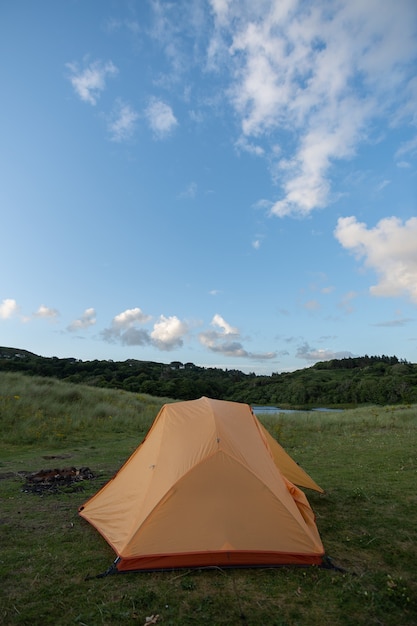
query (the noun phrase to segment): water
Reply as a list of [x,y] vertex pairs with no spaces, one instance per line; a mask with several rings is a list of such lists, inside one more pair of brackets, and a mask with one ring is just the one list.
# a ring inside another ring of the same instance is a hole
[[256,405],[251,407],[255,415],[264,414],[287,413],[296,413],[301,411],[295,410],[289,409],[282,409],[277,407],[265,406],[256,406]]
[[[307,412],[303,411],[294,409],[283,409],[278,407],[270,406],[261,406],[253,405],[252,409],[255,415],[264,414],[289,413],[294,413]],[[343,409],[333,409],[325,408],[319,407],[321,408],[314,408],[310,411],[321,412],[341,412]]]

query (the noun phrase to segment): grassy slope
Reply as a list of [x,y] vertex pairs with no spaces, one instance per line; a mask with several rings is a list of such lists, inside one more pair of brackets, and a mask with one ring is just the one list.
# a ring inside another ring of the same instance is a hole
[[[162,403],[149,397],[8,374],[0,374],[0,475],[0,530],[0,621],[5,624],[97,625],[144,624],[147,616],[160,614],[158,623],[177,625],[200,624],[292,625],[297,624],[377,624],[406,626],[417,623],[417,566],[416,491],[417,407],[366,408],[337,414],[321,413],[265,417],[264,423],[293,457],[326,489],[325,495],[308,492],[327,554],[348,571],[344,573],[315,569],[218,570],[123,575],[85,581],[85,576],[106,570],[115,555],[100,535],[77,515],[77,507],[117,470],[143,437]],[[84,492],[71,491],[41,497],[23,492],[20,471],[35,471],[51,465],[89,466],[99,477],[84,484]],[[43,456],[71,456],[47,462]]]

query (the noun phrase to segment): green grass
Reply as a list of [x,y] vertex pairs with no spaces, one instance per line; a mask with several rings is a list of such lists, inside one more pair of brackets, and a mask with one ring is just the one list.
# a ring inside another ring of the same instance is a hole
[[[247,570],[180,571],[112,576],[85,581],[85,577],[105,571],[114,559],[114,553],[97,532],[77,514],[78,506],[108,480],[138,445],[165,400],[12,374],[0,374],[0,578],[0,623],[7,625],[95,625],[145,624],[146,617],[159,614],[158,625],[306,625],[311,624],[409,626],[417,624],[417,458],[417,406],[373,407],[336,413],[283,414],[261,418],[268,429],[325,490],[325,495],[307,492],[326,551],[345,572],[312,568],[290,568]],[[89,466],[98,478],[83,482],[84,492],[66,489],[56,495],[38,495],[22,492],[23,472],[64,465]]]

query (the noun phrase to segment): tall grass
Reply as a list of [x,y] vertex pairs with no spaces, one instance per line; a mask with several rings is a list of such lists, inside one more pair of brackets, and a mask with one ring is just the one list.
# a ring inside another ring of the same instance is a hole
[[140,439],[145,434],[161,406],[168,399],[159,399],[143,394],[134,394],[122,391],[109,390],[62,382],[54,379],[26,376],[15,373],[0,373],[0,418],[1,438],[3,443],[12,445],[51,444],[57,445],[64,444],[70,440],[80,442],[118,433],[133,434]]
[[388,406],[369,406],[339,411],[303,411],[292,413],[278,412],[274,414],[270,412],[259,416],[264,424],[272,431],[279,433],[288,432],[301,429],[306,432],[316,432],[336,430],[340,433],[344,430],[351,432],[353,427],[357,432],[371,428],[404,428],[408,425],[413,429],[417,424],[417,414],[414,405],[390,405]]

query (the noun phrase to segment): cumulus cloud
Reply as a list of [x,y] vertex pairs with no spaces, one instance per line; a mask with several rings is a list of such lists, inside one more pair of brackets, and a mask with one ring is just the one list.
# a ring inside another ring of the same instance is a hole
[[136,323],[145,323],[149,321],[152,317],[142,312],[144,311],[137,307],[132,309],[128,309],[121,313],[117,315],[113,318],[112,325],[116,328],[122,330],[133,327]]
[[139,114],[133,109],[131,105],[123,102],[122,100],[118,99],[112,113],[108,119],[108,128],[112,140],[116,142],[121,142],[129,139],[133,136]]
[[87,308],[81,316],[81,317],[73,321],[66,329],[70,332],[74,332],[86,329],[96,324],[96,313],[94,308]]
[[107,341],[114,342],[118,342],[123,345],[132,346],[144,346],[150,343],[149,333],[146,329],[142,329],[134,327],[130,327],[123,330],[108,329],[103,331],[103,336]]
[[215,314],[212,320],[211,324],[220,328],[222,333],[225,335],[239,336],[239,333],[238,329],[233,327],[225,321],[223,317],[218,314]]
[[174,129],[179,124],[170,106],[162,101],[152,97],[148,106],[145,111],[145,114],[149,124],[156,137],[160,139],[164,138],[170,135]]
[[151,339],[153,344],[160,349],[168,351],[183,346],[183,337],[188,333],[188,327],[186,323],[179,320],[176,316],[166,317],[161,314],[159,321],[154,324],[153,330],[151,333]]
[[351,158],[371,131],[372,122],[379,119],[410,121],[412,114],[412,83],[414,76],[412,60],[416,57],[414,30],[417,8],[413,0],[402,0],[400,8],[395,4],[385,3],[382,11],[380,1],[340,0],[333,3],[324,2],[304,3],[298,0],[279,2],[252,2],[212,0],[211,5],[215,23],[215,29],[208,51],[210,68],[231,66],[231,84],[229,92],[233,106],[240,119],[242,135],[240,146],[261,145],[261,141],[285,144],[287,158],[277,155],[275,171],[284,193],[269,210],[277,216],[309,214],[314,209],[326,206],[333,199],[330,178],[332,165],[338,160]]
[[374,228],[368,228],[366,224],[357,221],[354,216],[339,218],[334,234],[336,238],[344,248],[353,253],[357,259],[363,260],[365,267],[374,271],[378,277],[378,283],[370,287],[370,293],[375,296],[394,297],[408,295],[413,302],[417,303],[417,217],[413,217],[403,223],[399,218],[393,217],[381,219]]
[[101,335],[104,340],[111,343],[121,343],[122,345],[139,346],[151,345],[163,351],[169,351],[183,345],[183,339],[188,331],[188,327],[186,323],[180,320],[176,316],[166,317],[162,314],[151,330],[141,327],[153,318],[145,313],[138,307],[132,309],[128,309],[114,317],[110,326],[102,331]]
[[77,63],[67,63],[67,67],[71,73],[69,79],[75,91],[81,100],[95,106],[101,94],[104,90],[106,86],[106,79],[116,75],[118,71],[117,67],[110,61],[104,63],[100,61],[94,61],[82,70]]
[[54,308],[50,308],[42,304],[34,314],[34,317],[39,318],[54,320],[55,319],[59,316],[59,312],[55,309]]
[[15,299],[4,299],[0,304],[0,319],[8,319],[14,316],[18,312],[19,308]]
[[266,360],[276,358],[276,352],[260,353],[252,353],[247,351],[243,346],[240,339],[240,334],[238,329],[233,327],[227,322],[219,314],[215,314],[211,322],[213,328],[199,334],[199,339],[201,344],[213,352],[222,354],[226,356],[233,357],[249,358],[255,360]]
[[149,331],[136,327],[147,322],[152,318],[146,314],[138,307],[132,309],[128,309],[115,316],[112,321],[110,327],[104,329],[101,333],[102,338],[109,343],[120,343],[123,345],[146,345],[150,343]]
[[237,341],[240,337],[239,331],[231,326],[217,313],[212,319],[211,324],[214,328],[203,332],[199,334],[199,339],[202,345],[213,352],[218,352],[228,356],[239,356],[237,357],[247,356],[246,352],[243,348],[241,343]]
[[334,359],[341,359],[345,358],[354,357],[355,355],[348,351],[340,351],[336,352],[329,349],[319,349],[312,347],[305,341],[303,344],[299,346],[296,353],[296,357],[311,362],[326,361]]

